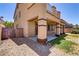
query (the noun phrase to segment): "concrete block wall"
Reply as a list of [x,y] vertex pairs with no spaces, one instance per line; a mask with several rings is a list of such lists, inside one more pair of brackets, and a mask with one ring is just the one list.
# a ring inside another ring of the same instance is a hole
[[1,24],[0,25],[0,45],[2,41],[1,40],[2,32],[2,28],[6,27],[5,26]]

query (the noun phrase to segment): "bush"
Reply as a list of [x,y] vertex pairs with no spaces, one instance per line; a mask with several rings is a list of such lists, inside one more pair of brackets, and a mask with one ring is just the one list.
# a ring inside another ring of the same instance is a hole
[[73,31],[70,33],[75,34],[79,34],[79,31]]
[[52,45],[60,44],[61,42],[61,40],[65,40],[65,38],[63,38],[67,35],[65,34],[63,35],[61,35],[55,39],[48,42],[49,43]]
[[75,34],[79,34],[79,29],[72,29],[74,30],[70,33]]
[[4,25],[9,28],[12,27],[13,27],[13,22],[4,21],[3,25]]

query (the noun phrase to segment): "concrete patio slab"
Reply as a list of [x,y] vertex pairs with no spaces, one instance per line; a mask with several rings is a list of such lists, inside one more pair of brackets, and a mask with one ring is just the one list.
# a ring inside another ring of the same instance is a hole
[[[50,41],[56,39],[54,38],[58,38],[56,36],[48,35],[47,37],[47,41]],[[28,38],[34,40],[32,41],[37,41],[37,36],[32,36],[34,37],[30,37]]]
[[56,38],[58,37],[50,35],[48,36],[47,37],[47,41],[50,41],[55,39]]

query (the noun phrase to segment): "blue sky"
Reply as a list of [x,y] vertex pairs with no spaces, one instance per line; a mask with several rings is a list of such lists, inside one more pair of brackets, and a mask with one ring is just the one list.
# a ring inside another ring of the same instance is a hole
[[55,5],[58,11],[59,10],[61,13],[61,18],[62,18],[68,22],[74,24],[79,24],[79,3],[62,3],[60,4],[53,4],[51,5]]
[[13,21],[14,9],[15,11],[16,4],[10,3],[0,3],[0,16],[3,16],[4,18],[4,20],[11,21]]
[[[53,4],[51,5],[55,5],[57,9],[57,10],[61,12],[61,18],[65,20],[70,23],[75,24],[79,24],[79,4],[75,3],[74,4],[72,3],[68,4],[70,3],[61,3],[57,4]],[[10,4],[6,3],[2,4],[4,3],[1,4],[0,2],[0,16],[3,16],[4,18],[4,20],[11,21],[13,21],[13,18],[15,7],[16,4],[12,3],[8,3]]]

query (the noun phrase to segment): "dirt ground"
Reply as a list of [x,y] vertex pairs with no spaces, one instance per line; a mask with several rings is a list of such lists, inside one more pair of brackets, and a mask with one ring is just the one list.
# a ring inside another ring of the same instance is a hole
[[11,39],[3,40],[1,45],[0,46],[0,56],[61,56],[68,55],[63,52],[54,47],[47,44],[48,45],[43,45],[39,44],[39,43],[27,38],[15,38]]

